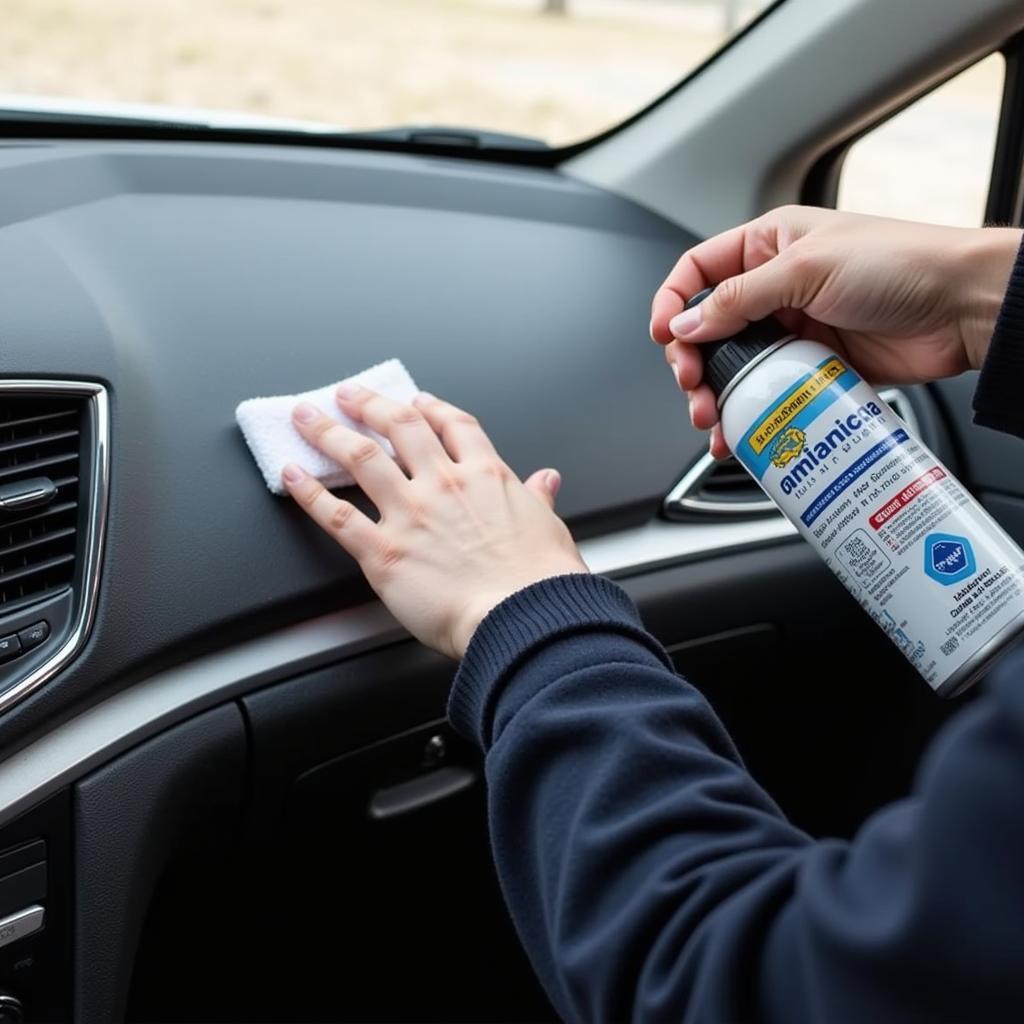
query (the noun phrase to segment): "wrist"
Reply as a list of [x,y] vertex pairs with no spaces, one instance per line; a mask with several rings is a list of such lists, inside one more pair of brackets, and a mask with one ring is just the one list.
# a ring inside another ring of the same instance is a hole
[[1021,242],[1022,230],[1011,228],[983,228],[970,231],[970,238],[966,243],[957,267],[960,278],[950,283],[955,294],[961,295],[960,331],[968,366],[979,370],[984,362]]
[[506,581],[500,586],[479,595],[459,618],[452,632],[452,645],[456,659],[462,660],[478,627],[496,607],[523,590],[543,580],[565,575],[589,574],[589,570],[580,558],[565,560],[551,566],[548,571],[539,570],[521,578]]

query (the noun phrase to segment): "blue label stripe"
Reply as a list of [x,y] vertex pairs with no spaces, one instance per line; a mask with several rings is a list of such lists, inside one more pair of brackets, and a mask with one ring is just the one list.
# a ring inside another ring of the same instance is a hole
[[[754,420],[754,424],[741,440],[736,454],[745,467],[760,480],[771,465],[771,443],[758,455],[754,454],[749,442],[756,428],[789,394],[809,381],[814,374],[808,373],[778,395]],[[786,422],[785,426],[802,428],[815,419],[841,396],[859,383],[862,379],[848,366],[845,371],[794,416]],[[831,355],[816,366],[816,372],[837,357]]]
[[801,519],[808,528],[836,498],[857,480],[857,478],[888,452],[909,440],[908,434],[902,429],[897,429],[869,450],[852,464],[814,500],[801,515]]

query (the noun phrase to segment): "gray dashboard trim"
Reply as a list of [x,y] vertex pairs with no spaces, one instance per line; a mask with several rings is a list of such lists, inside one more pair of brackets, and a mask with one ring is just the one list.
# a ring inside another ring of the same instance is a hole
[[101,384],[83,381],[7,379],[0,381],[0,396],[7,393],[81,396],[89,399],[92,418],[92,472],[87,485],[89,505],[86,529],[82,544],[82,589],[71,631],[67,639],[52,656],[21,679],[0,693],[0,713],[4,712],[28,696],[63,670],[81,649],[88,637],[94,619],[103,557],[109,487],[109,412],[107,391]]
[[[156,733],[207,708],[270,683],[407,638],[407,634],[379,601],[319,617],[165,670],[100,703],[63,724],[0,763],[0,825],[69,782]],[[797,531],[780,517],[755,521],[682,524],[659,521],[584,542],[580,548],[591,570],[623,578],[645,570],[791,539]]]

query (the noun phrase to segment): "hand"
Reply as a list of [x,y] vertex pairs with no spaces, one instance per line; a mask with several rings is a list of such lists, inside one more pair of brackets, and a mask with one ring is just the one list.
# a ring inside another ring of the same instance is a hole
[[285,467],[282,479],[288,491],[309,515],[358,562],[369,583],[399,621],[420,641],[452,657],[461,659],[477,626],[493,607],[522,588],[547,577],[588,571],[567,529],[552,509],[561,478],[553,469],[537,471],[523,484],[503,462],[475,418],[453,406],[421,392],[413,406],[404,406],[365,389],[341,386],[337,401],[345,414],[389,439],[405,471],[374,441],[347,428],[310,405],[299,405],[293,414],[296,427],[307,441],[346,468],[381,512],[376,523],[348,502],[334,496],[298,466]]
[[[799,337],[820,341],[838,351],[870,382],[911,383],[936,379],[981,366],[1021,240],[1019,229],[969,229],[935,226],[806,207],[783,207],[699,244],[683,255],[653,299],[651,338],[664,346],[681,390],[689,392],[691,419],[700,430],[712,428],[711,451],[719,458],[729,453],[719,428],[717,407],[710,389],[701,383],[702,365],[698,343],[725,338],[752,321],[774,314]],[[717,290],[693,310],[682,312],[684,301],[711,284]]]

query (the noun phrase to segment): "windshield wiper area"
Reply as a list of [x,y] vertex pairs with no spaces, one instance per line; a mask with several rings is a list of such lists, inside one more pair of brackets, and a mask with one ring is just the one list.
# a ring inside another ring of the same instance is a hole
[[64,97],[32,96],[0,93],[0,147],[8,140],[30,138],[117,139],[175,141],[249,142],[266,144],[350,148],[398,152],[415,152],[429,155],[550,166],[556,151],[541,139],[497,131],[433,125],[412,125],[370,130],[352,130],[340,125],[267,116],[241,112],[118,102],[78,100]]
[[23,130],[32,126],[42,129],[76,129],[80,132],[123,129],[146,131],[193,131],[289,134],[321,139],[328,145],[331,141],[429,149],[435,151],[458,150],[466,153],[492,151],[549,152],[550,148],[542,139],[508,133],[448,126],[414,125],[372,130],[351,130],[339,125],[230,111],[143,104],[81,100],[63,97],[32,96],[0,93],[0,139],[5,133],[2,128]]
[[443,126],[406,126],[369,131],[344,132],[342,136],[348,139],[362,139],[429,147],[453,147],[467,149],[493,149],[543,151],[551,148],[542,140],[534,137],[493,131]]

